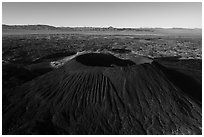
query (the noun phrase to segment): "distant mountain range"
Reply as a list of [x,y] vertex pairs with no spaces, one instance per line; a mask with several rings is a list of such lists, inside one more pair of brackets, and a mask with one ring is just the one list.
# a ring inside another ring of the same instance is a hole
[[142,34],[159,35],[164,35],[162,34],[169,35],[173,35],[177,34],[182,35],[186,34],[191,35],[199,35],[199,37],[202,33],[202,29],[194,28],[196,29],[184,28],[115,28],[111,26],[109,27],[58,27],[47,25],[9,25],[3,24],[2,27],[2,32],[4,35],[17,34],[45,34],[43,33],[52,34],[64,34],[73,33],[82,34],[80,33],[86,34],[90,33],[91,34],[99,34],[100,31],[100,34],[109,34],[134,35]]
[[[105,31],[110,30],[123,31],[127,30],[138,31],[148,31],[152,32],[156,29],[165,29],[163,28],[116,28],[109,26],[111,27],[56,27],[48,25],[7,25],[3,24],[2,26],[2,30],[11,30],[15,29],[20,30],[52,30],[69,31],[83,31],[85,30],[92,31],[90,30],[95,31]],[[170,29],[190,29],[188,28],[167,28]],[[200,28],[195,28],[198,29]]]

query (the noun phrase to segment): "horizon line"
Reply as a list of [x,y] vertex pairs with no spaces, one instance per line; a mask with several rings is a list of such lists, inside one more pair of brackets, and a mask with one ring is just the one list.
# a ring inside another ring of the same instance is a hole
[[37,24],[10,24],[2,23],[2,25],[13,26],[34,26],[41,25],[54,27],[59,28],[63,27],[67,28],[65,27],[70,28],[108,28],[110,27],[118,29],[122,28],[131,29],[139,29],[137,28],[144,29],[155,29],[159,28],[164,29],[202,29],[202,26],[201,28],[197,27],[115,27],[111,25],[107,26],[59,26],[48,24],[39,24],[41,23]]

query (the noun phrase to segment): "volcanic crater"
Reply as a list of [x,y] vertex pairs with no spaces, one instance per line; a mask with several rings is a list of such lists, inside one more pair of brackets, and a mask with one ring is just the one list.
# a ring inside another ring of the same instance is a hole
[[[163,70],[158,62],[151,60],[151,64],[149,60],[142,57],[129,60],[120,59],[110,54],[100,53],[87,53],[78,56],[72,59],[59,68],[45,74],[26,83],[19,87],[13,89],[13,93],[15,92],[9,100],[7,107],[3,108],[3,134],[109,134],[185,134],[202,134],[201,128],[202,126],[202,116],[201,105],[197,102],[195,98],[191,98],[187,93],[186,89],[181,86],[176,85],[174,81],[176,78],[169,78],[170,71]],[[186,77],[190,79],[191,77]]]
[[125,67],[126,66],[130,66],[136,64],[132,61],[128,60],[120,59],[111,54],[99,53],[90,53],[86,54],[83,54],[79,56],[76,57],[76,61],[88,66],[94,66],[111,67],[113,65],[117,66],[121,66]]

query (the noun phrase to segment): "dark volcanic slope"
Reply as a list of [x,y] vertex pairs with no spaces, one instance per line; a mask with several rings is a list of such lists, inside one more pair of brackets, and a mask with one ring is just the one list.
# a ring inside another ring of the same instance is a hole
[[202,118],[201,106],[194,101],[194,98],[190,98],[185,89],[181,88],[174,83],[174,79],[169,79],[164,69],[157,63],[153,61],[151,64],[147,63],[140,64],[127,60],[121,60],[111,55],[91,53],[78,56],[70,61],[62,67],[31,81],[14,90],[15,94],[9,98],[10,104],[5,108],[3,108],[3,134],[201,134]]

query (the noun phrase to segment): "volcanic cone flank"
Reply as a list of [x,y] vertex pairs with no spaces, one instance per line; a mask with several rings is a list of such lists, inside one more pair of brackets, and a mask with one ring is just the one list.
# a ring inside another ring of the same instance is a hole
[[166,75],[158,66],[156,62],[146,63],[146,59],[139,59],[139,63],[134,61],[119,59],[112,55],[108,54],[91,53],[78,56],[59,68],[29,82],[14,90],[16,94],[12,97],[10,104],[4,110],[3,121],[3,133],[6,134],[201,134],[201,106],[195,102],[193,98],[191,98],[187,95],[170,80],[166,76]]

